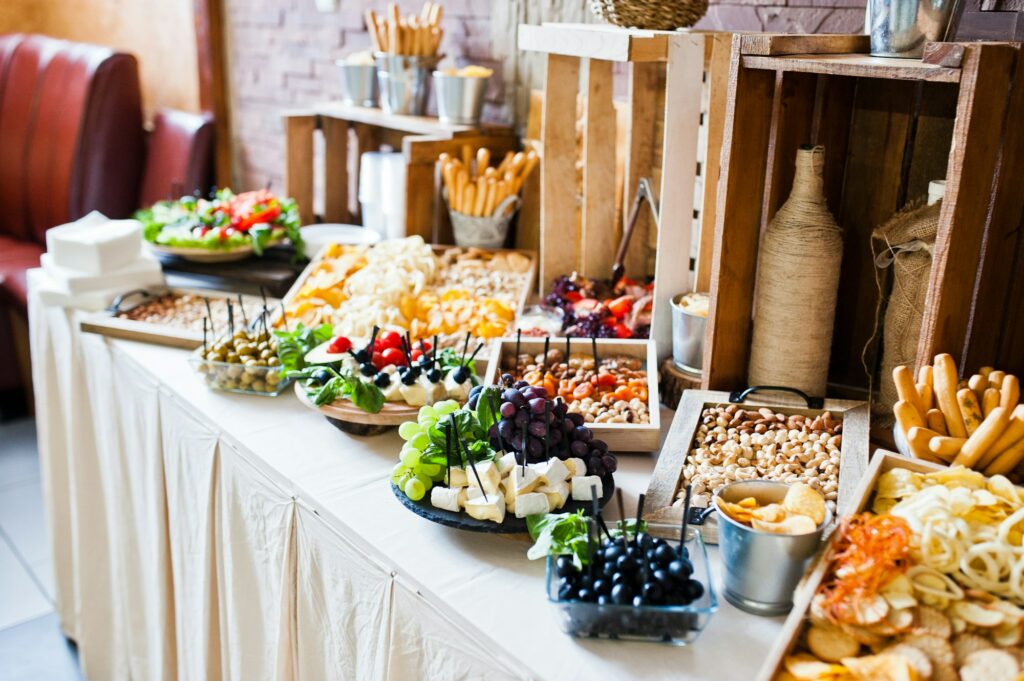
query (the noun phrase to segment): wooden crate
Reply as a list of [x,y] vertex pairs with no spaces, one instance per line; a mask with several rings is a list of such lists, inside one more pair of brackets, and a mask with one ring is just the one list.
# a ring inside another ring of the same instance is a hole
[[[793,648],[801,635],[813,597],[828,571],[830,562],[822,557],[828,554],[827,548],[818,554],[818,558],[809,568],[794,595],[793,607],[786,619],[782,629],[759,672],[756,681],[772,681],[782,668],[784,658]],[[878,450],[873,457],[869,468],[857,487],[850,513],[859,513],[867,509],[879,477],[893,468],[902,468],[921,473],[929,473],[944,468],[919,459],[906,458],[888,451]],[[834,533],[829,542],[837,540]]]
[[[556,276],[577,271],[594,278],[607,279],[639,179],[660,174],[659,198],[662,227],[652,240],[648,209],[644,208],[625,263],[627,274],[638,277],[654,274],[656,282],[652,332],[661,359],[671,353],[670,297],[692,288],[689,257],[694,210],[703,198],[702,212],[713,213],[721,116],[714,113],[723,98],[728,50],[728,35],[688,31],[662,32],[594,25],[545,23],[519,26],[518,48],[547,54],[547,83],[543,94],[540,131],[540,284],[542,292]],[[612,72],[615,62],[628,64],[627,136],[620,189],[616,177],[616,113],[612,98]],[[712,87],[711,114],[708,119],[707,166],[703,197],[695,197],[702,90],[705,69]],[[576,116],[578,96],[583,103],[582,192],[576,195]],[[649,270],[644,242],[656,242],[654,269]],[[711,230],[699,240],[698,254],[711,253]],[[696,285],[706,284],[698,257]],[[621,193],[621,222],[616,219],[615,198]],[[660,98],[665,103],[661,110],[651,104]],[[664,87],[659,86],[659,69],[664,71]]]
[[[732,404],[730,392],[687,390],[683,395],[660,454],[646,493],[645,519],[656,524],[678,527],[682,519],[682,508],[673,505],[682,489],[681,475],[705,408]],[[838,515],[848,514],[855,505],[857,485],[868,467],[870,445],[869,440],[869,412],[866,402],[839,400],[825,400],[821,409],[809,409],[799,402],[786,397],[767,400],[756,395],[741,404],[746,410],[764,406],[788,416],[798,414],[815,417],[828,410],[843,424],[839,477]],[[703,531],[708,541],[717,541],[717,527],[711,523]]]
[[[614,355],[623,355],[645,359],[644,369],[648,376],[648,399],[650,424],[619,424],[587,423],[597,438],[606,442],[612,452],[651,452],[659,447],[661,426],[657,374],[657,361],[655,347],[651,341],[634,339],[625,340],[611,339],[597,339],[598,358]],[[502,338],[494,346],[484,380],[485,385],[497,383],[502,371],[502,356],[515,353],[516,338]],[[520,351],[533,354],[543,353],[544,341],[535,337],[523,337],[520,342]],[[592,345],[587,339],[578,339],[574,351],[589,352]],[[564,349],[564,339],[552,339],[551,349]]]
[[1014,183],[1024,172],[1024,81],[1024,69],[1017,44],[930,45],[923,60],[868,57],[867,37],[740,35],[733,38],[711,284],[712,299],[704,351],[703,387],[729,390],[746,384],[759,235],[791,192],[796,148],[808,142],[826,146],[825,187],[829,207],[844,230],[844,251],[831,358],[829,394],[865,397],[869,383],[860,360],[874,329],[878,295],[869,234],[909,200],[924,195],[929,180],[945,178],[946,186],[917,356],[917,367],[942,350],[953,354],[962,366],[994,365],[1020,371],[1024,356],[1011,350],[1024,340],[1024,316],[1019,314],[1024,288],[1014,269],[1024,251],[1021,226],[1024,195]]
[[[472,147],[487,146],[498,158],[517,148],[517,140],[511,128],[504,126],[472,126],[443,124],[436,118],[385,113],[381,110],[331,102],[285,115],[286,147],[285,193],[298,201],[303,225],[319,221],[359,224],[361,217],[354,192],[358,187],[358,167],[361,154],[388,146],[403,153],[406,161],[406,235],[419,235],[431,243],[453,243],[450,222],[440,197],[440,185],[436,162],[440,153],[457,154],[465,143]],[[324,205],[322,215],[316,215],[314,210],[316,163],[314,137],[318,130],[322,133],[324,149],[322,162]]]

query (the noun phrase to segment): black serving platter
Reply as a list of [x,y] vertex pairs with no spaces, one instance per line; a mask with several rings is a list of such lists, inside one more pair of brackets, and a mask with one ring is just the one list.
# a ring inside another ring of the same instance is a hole
[[[389,483],[393,493],[404,506],[414,513],[430,521],[452,528],[475,532],[507,534],[524,534],[528,532],[526,518],[517,518],[512,514],[507,513],[504,521],[500,524],[485,520],[478,520],[461,511],[457,513],[431,506],[429,491],[420,501],[412,501],[395,483]],[[609,474],[602,477],[603,494],[598,504],[603,508],[614,494],[615,486],[613,476]],[[569,499],[564,506],[554,513],[570,513],[580,509],[587,511],[591,508],[591,501],[574,501]]]

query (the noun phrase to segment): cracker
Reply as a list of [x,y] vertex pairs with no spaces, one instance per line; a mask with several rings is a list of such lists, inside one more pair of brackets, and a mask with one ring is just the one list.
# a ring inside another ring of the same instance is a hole
[[993,645],[989,640],[976,634],[966,632],[957,635],[953,638],[952,643],[953,648],[957,665],[962,665],[970,654],[978,651],[992,649]]
[[908,661],[915,671],[920,681],[925,681],[932,678],[933,670],[933,666],[929,657],[922,651],[917,648],[904,643],[899,643],[886,649],[884,652],[904,657]]
[[934,608],[922,605],[916,608],[914,629],[916,633],[924,633],[939,637],[943,639],[949,639],[953,634],[953,629],[950,620],[940,611]]
[[837,662],[845,657],[856,656],[860,650],[860,644],[848,634],[839,629],[829,626],[815,626],[808,628],[806,636],[806,643],[811,652],[819,658],[829,662]]
[[922,650],[929,658],[934,663],[953,665],[956,660],[953,649],[948,640],[931,634],[911,634],[901,638],[900,641],[907,644]]
[[1010,654],[1004,651],[992,649],[988,650],[977,651],[967,656],[964,665],[960,667],[960,676],[962,681],[1015,681],[1020,670],[1020,666],[1015,658]]

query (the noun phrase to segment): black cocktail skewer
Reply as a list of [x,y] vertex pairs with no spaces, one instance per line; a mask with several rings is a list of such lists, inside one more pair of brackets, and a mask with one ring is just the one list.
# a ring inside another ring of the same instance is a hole
[[281,318],[286,331],[290,331],[289,323],[286,315],[285,308],[283,302],[280,307],[281,311]]
[[208,321],[205,316],[203,319],[203,344],[204,360],[208,351],[207,346],[207,333]]
[[680,542],[678,552],[681,559],[684,554],[686,537],[686,533],[688,525],[691,496],[691,485],[687,484],[685,492],[684,509],[680,533]]
[[638,498],[636,517],[635,522],[635,530],[633,538],[634,545],[636,544],[642,518],[645,500],[645,494],[641,493]]
[[473,471],[474,476],[477,481],[485,500],[489,502],[488,496],[477,471],[468,449],[463,441],[458,429],[457,423],[451,415],[450,422],[454,430],[454,434],[457,443],[461,448],[464,459]]
[[596,485],[591,485],[591,491],[592,495],[591,502],[591,508],[592,514],[600,530],[604,532],[607,537],[609,542],[613,541],[611,534],[607,527],[600,509]]
[[[445,442],[446,464],[446,481],[450,489],[451,486],[451,438],[452,430],[449,422],[449,428],[445,429]],[[450,415],[449,420],[451,421],[452,417]]]
[[244,309],[242,294],[240,292],[237,297],[238,297],[238,307],[244,323],[247,329],[249,324],[246,313]]
[[544,345],[543,359],[540,372],[542,377],[546,371],[547,365],[548,355],[550,343],[550,336],[545,336]]
[[551,400],[545,400],[545,426],[544,449],[545,462],[550,460],[549,448],[551,415],[550,410]]
[[596,336],[591,336],[592,344],[592,350],[594,361],[594,371],[597,372],[600,364],[597,348],[597,341]]
[[474,361],[475,358],[479,352],[484,346],[484,342],[481,342],[472,353],[469,358],[460,364],[461,367],[468,367],[468,364]]
[[571,338],[568,336],[566,336],[565,343],[566,346],[565,351],[565,362],[567,371],[568,371],[570,362],[571,348]]
[[519,374],[520,350],[521,338],[522,330],[517,328],[514,367],[515,374]]
[[234,327],[233,312],[233,308],[232,304],[230,300],[226,300],[227,309],[228,315],[228,325],[229,335],[233,340],[234,336]]
[[203,300],[205,304],[207,312],[210,322],[210,331],[212,335],[216,338],[216,333],[214,324],[212,320],[212,312],[210,304],[209,298],[204,296]]
[[462,352],[460,356],[460,366],[461,366],[468,350],[469,343],[471,338],[470,332],[467,332]]

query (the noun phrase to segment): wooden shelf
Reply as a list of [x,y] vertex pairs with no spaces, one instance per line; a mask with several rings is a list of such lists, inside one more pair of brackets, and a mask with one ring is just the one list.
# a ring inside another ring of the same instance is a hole
[[742,56],[742,63],[745,68],[754,69],[872,78],[955,83],[960,81],[960,69],[925,63],[919,60],[881,57],[875,57],[864,54],[831,54],[821,55],[808,55],[769,56],[747,55]]
[[668,39],[674,32],[628,29],[609,26],[562,23],[552,24],[547,23],[540,25],[520,25],[518,31],[518,50],[582,58],[589,58],[620,62],[651,62],[666,61],[668,54]]
[[313,115],[367,125],[408,134],[452,137],[476,133],[481,128],[465,125],[456,125],[443,123],[436,117],[389,114],[378,108],[358,107],[337,101],[320,103],[308,109],[291,112],[287,115]]

